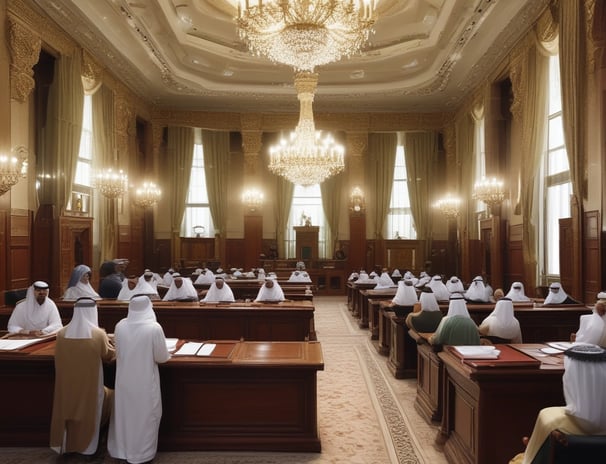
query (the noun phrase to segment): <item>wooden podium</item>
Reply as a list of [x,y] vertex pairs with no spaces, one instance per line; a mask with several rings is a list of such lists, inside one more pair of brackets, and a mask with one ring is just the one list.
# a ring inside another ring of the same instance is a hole
[[319,226],[295,226],[294,228],[296,235],[296,256],[297,260],[306,261],[318,259],[318,246]]

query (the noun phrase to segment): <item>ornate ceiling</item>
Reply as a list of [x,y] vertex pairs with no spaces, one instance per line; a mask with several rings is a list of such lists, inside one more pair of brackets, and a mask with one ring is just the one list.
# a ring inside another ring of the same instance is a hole
[[[239,38],[235,20],[237,0],[32,0],[61,25],[69,34],[138,95],[164,108],[213,111],[266,112],[297,112],[298,102],[293,85],[293,72],[288,66],[272,64],[269,60],[251,55]],[[547,0],[378,0],[379,17],[369,42],[359,55],[317,68],[319,80],[314,109],[321,112],[424,112],[451,111],[501,63],[507,52],[528,29],[549,2]]]

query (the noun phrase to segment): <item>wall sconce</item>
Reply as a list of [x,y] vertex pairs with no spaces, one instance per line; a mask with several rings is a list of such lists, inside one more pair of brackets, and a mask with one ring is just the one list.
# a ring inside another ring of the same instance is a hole
[[93,183],[95,188],[99,189],[104,196],[110,199],[115,199],[123,195],[126,191],[128,187],[128,175],[121,170],[115,171],[110,168],[98,172]]
[[143,207],[143,208],[152,206],[160,200],[162,194],[161,189],[158,188],[155,183],[151,182],[144,182],[141,187],[137,188],[135,191],[135,196],[134,203],[139,206]]
[[449,219],[456,219],[459,214],[459,210],[461,201],[460,198],[447,194],[446,196],[438,200],[433,206],[436,208]]
[[475,183],[472,198],[483,202],[488,205],[491,211],[502,203],[505,198],[505,193],[503,181],[494,178],[489,179],[485,178]]
[[357,186],[352,189],[350,196],[350,210],[355,213],[362,213],[365,209],[365,203],[363,191]]
[[27,154],[23,155],[21,151],[17,149],[17,150],[21,156],[19,157],[12,155],[8,156],[4,155],[0,155],[0,196],[4,195],[7,192],[22,178],[27,176],[28,161],[27,163]]
[[259,190],[255,188],[251,188],[244,191],[242,195],[242,201],[244,205],[248,208],[250,212],[254,212],[261,207],[264,201],[264,194]]

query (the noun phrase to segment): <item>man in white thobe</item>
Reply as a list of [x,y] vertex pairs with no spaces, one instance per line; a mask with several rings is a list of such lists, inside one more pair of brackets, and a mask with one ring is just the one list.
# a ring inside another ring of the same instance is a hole
[[259,290],[258,294],[255,301],[259,302],[268,301],[284,301],[285,297],[282,289],[277,281],[273,278],[267,277],[263,286]]
[[200,302],[234,302],[235,300],[233,292],[229,286],[222,277],[217,277],[215,281],[210,287],[205,296]]
[[166,294],[163,299],[163,301],[198,301],[198,294],[190,278],[181,276],[180,274],[175,272],[172,276],[173,280]]
[[111,418],[108,439],[108,449],[111,456],[117,459],[124,459],[133,464],[137,464],[149,461],[155,457],[157,450],[159,425],[162,414],[162,404],[158,364],[168,361],[170,357],[162,327],[157,323],[150,299],[146,296],[136,296],[130,300],[127,317],[115,326],[116,368],[114,407]]
[[26,298],[18,303],[14,309],[9,320],[7,329],[11,333],[17,333],[38,336],[48,335],[56,332],[63,327],[59,312],[54,302],[48,297],[49,287],[47,283],[42,281],[37,281],[27,289]]

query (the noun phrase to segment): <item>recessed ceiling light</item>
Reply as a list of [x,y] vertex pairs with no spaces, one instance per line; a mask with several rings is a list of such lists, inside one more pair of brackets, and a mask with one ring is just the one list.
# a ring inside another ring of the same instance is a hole
[[365,77],[365,71],[363,70],[357,70],[350,73],[350,79],[361,79]]
[[234,72],[233,71],[229,69],[225,69],[224,71],[223,69],[222,75],[226,77],[230,77],[233,76]]

